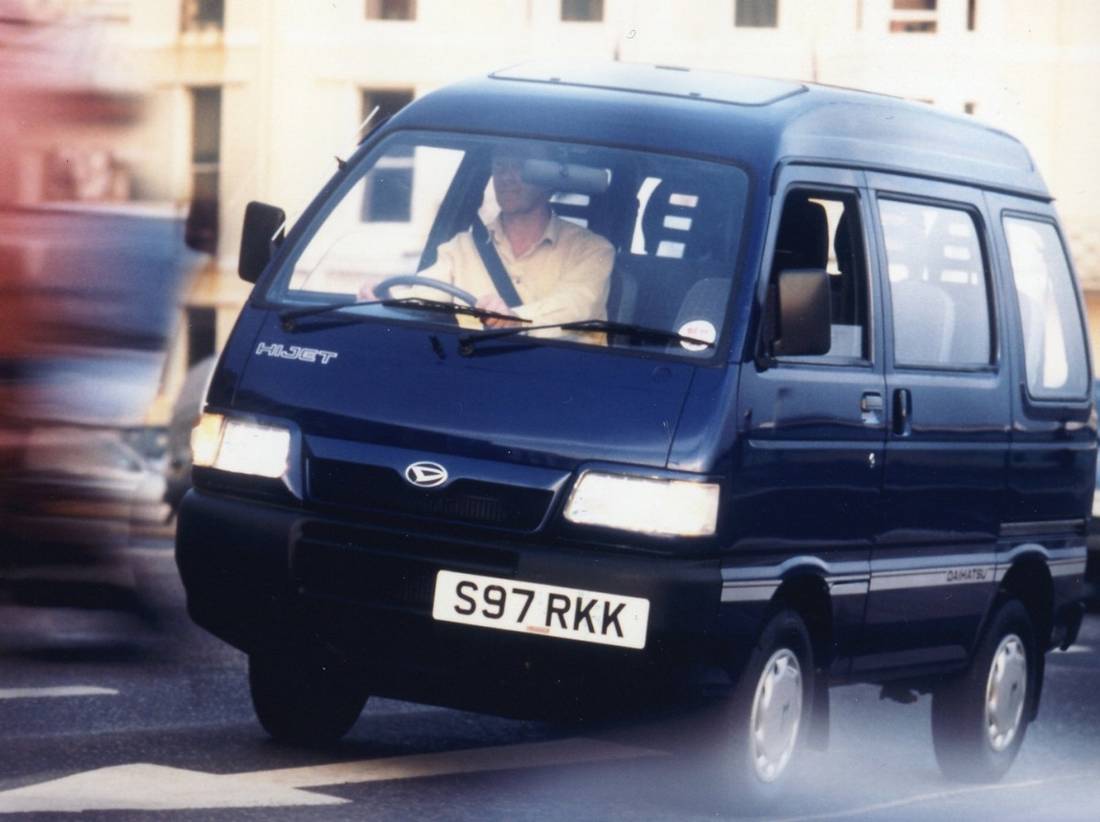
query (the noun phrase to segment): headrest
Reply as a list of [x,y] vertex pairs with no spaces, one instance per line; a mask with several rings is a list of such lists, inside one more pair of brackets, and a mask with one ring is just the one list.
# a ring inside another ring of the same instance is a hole
[[796,199],[792,197],[785,204],[776,242],[774,270],[799,269],[825,269],[828,258],[828,222],[824,205],[805,199]]
[[694,259],[715,255],[719,250],[721,216],[725,210],[718,208],[718,202],[706,184],[699,180],[664,179],[656,186],[648,199],[642,221],[642,229],[647,255],[658,255],[662,242],[682,244],[683,248],[680,254],[660,255]]
[[833,246],[838,268],[841,272],[848,272],[855,269],[854,251],[851,233],[851,221],[847,208],[838,221]]

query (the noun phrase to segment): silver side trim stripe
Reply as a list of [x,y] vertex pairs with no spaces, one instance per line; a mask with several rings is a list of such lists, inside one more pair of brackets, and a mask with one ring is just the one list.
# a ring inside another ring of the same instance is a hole
[[[1072,558],[1070,559],[1051,559],[1046,562],[1051,575],[1055,578],[1080,575],[1086,571],[1087,558]],[[996,579],[999,582],[1003,580],[1009,570],[1009,566],[1003,566],[998,568]]]
[[[864,595],[871,592],[975,584],[987,584],[1003,580],[1010,566],[978,565],[965,565],[902,571],[884,571],[875,573],[870,577],[857,575],[824,576],[833,596]],[[721,602],[749,602],[770,600],[782,582],[773,578],[748,580],[724,580],[722,589]],[[1086,558],[1050,559],[1047,564],[1052,577],[1064,577],[1084,574]]]
[[881,573],[872,575],[870,591],[879,591],[933,587],[954,585],[992,583],[995,576],[995,567],[990,565],[960,566],[935,569],[923,569],[919,571]]
[[[761,580],[759,581],[735,582],[726,581],[723,585],[721,602],[769,601],[779,588],[780,582],[775,580]],[[850,576],[826,577],[832,596],[865,595],[868,590],[868,581],[866,577]]]
[[861,595],[866,595],[869,588],[869,580],[865,578],[861,580],[840,581],[830,582],[830,593],[834,596]]
[[762,601],[770,600],[779,587],[779,582],[761,582],[759,583],[724,583],[721,596],[721,602],[739,602]]
[[1087,559],[1068,559],[1048,562],[1049,569],[1052,577],[1059,577],[1083,574],[1086,568]]

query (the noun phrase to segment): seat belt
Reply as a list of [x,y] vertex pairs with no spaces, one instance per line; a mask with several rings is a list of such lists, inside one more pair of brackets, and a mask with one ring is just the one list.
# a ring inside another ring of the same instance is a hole
[[491,278],[494,286],[505,303],[510,308],[515,308],[522,305],[522,300],[508,274],[498,253],[493,245],[491,236],[486,227],[479,217],[475,217],[471,227],[471,231],[477,251]]

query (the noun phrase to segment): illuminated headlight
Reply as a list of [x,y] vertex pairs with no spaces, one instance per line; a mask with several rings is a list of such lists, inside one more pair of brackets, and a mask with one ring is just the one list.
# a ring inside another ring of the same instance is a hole
[[565,519],[578,524],[594,525],[662,536],[707,536],[715,533],[720,486],[713,484],[673,480],[661,480],[600,473],[586,472],[580,477],[571,494],[565,509]]
[[199,467],[212,467],[219,470],[271,478],[281,477],[287,469],[291,438],[289,430],[281,427],[225,418],[223,415],[204,413],[191,432],[192,464]]

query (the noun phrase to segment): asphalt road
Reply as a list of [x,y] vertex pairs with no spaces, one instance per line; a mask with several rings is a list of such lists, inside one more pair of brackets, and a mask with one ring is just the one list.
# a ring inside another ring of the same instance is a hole
[[[154,624],[126,615],[0,605],[0,814],[17,813],[16,819],[62,818],[84,809],[81,819],[340,820],[474,819],[587,820],[713,819],[728,816],[705,798],[684,759],[668,754],[658,726],[572,727],[516,721],[379,699],[372,700],[345,741],[327,750],[298,750],[269,742],[253,718],[246,687],[244,657],[189,625],[167,539],[149,538],[131,551],[136,583],[160,617]],[[833,740],[828,753],[807,753],[808,774],[785,798],[774,818],[806,820],[971,820],[1100,819],[1100,615],[1089,615],[1077,647],[1049,657],[1041,720],[1032,726],[1017,763],[1002,782],[993,786],[964,785],[943,779],[932,756],[928,698],[908,707],[880,700],[874,687],[854,686],[833,690]]]

